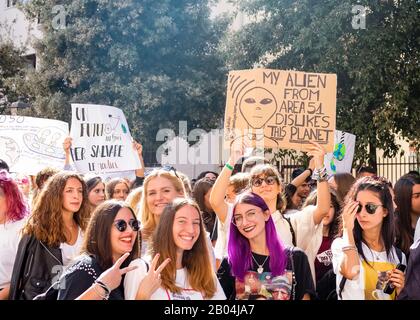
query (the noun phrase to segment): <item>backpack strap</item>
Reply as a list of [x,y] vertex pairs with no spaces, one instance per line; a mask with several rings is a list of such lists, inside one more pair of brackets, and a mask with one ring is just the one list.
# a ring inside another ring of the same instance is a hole
[[344,289],[345,284],[347,279],[343,276],[340,282],[339,286],[339,290],[338,295],[342,301],[342,292]]
[[[296,246],[296,236],[292,225],[290,219],[284,216],[280,213],[287,222],[288,222],[290,230],[292,237],[292,242],[293,246]],[[292,249],[293,251],[293,248]]]

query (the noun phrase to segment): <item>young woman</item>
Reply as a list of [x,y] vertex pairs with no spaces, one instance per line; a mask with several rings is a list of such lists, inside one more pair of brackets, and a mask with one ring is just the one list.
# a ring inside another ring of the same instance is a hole
[[97,176],[96,177],[92,177],[85,180],[87,189],[89,203],[91,212],[93,212],[96,208],[100,204],[105,201],[105,185],[101,178]]
[[20,235],[20,231],[24,225],[28,210],[25,200],[17,184],[11,177],[6,170],[1,170],[0,173],[0,300],[9,299],[10,282],[12,275],[12,271],[18,247]]
[[207,178],[202,178],[195,183],[193,191],[193,199],[196,201],[200,208],[206,230],[209,234],[211,240],[214,246],[217,239],[217,217],[209,201],[210,194],[214,184],[214,180]]
[[397,207],[396,211],[397,227],[397,245],[407,256],[409,253],[409,248],[413,243],[414,231],[418,220],[420,216],[420,177],[413,175],[404,175],[395,183],[395,202]]
[[143,191],[143,187],[142,186],[131,190],[130,194],[128,196],[125,201],[131,208],[137,216],[140,211],[140,203]]
[[[129,266],[138,266],[137,270],[127,275],[124,281],[126,299],[151,300],[191,300],[214,299],[225,299],[225,295],[216,277],[208,254],[202,254],[207,250],[207,246],[204,226],[199,207],[194,201],[184,198],[177,198],[167,206],[161,215],[159,224],[153,235],[152,250],[152,255],[155,256],[149,271],[142,260],[136,260]],[[159,264],[159,268],[155,268]]]
[[[307,254],[311,269],[313,279],[314,279],[318,296],[322,300],[326,299],[331,292],[335,289],[335,281],[330,281],[332,275],[333,277],[332,262],[332,258],[331,245],[333,241],[340,234],[340,225],[341,209],[335,191],[331,188],[331,203],[329,212],[323,219],[321,223],[317,226],[309,245],[304,252]],[[317,202],[317,192],[313,191],[304,202],[303,207],[304,209],[308,206],[315,206]]]
[[137,267],[127,267],[132,260],[139,258],[140,250],[139,230],[140,224],[131,208],[120,201],[110,200],[99,205],[93,213],[86,232],[81,255],[64,273],[60,279],[58,295],[58,300],[100,300],[104,299],[115,300],[124,300],[124,290],[121,280],[122,275]]
[[307,257],[302,251],[296,248],[292,249],[285,249],[277,233],[269,208],[263,199],[255,193],[244,193],[239,196],[234,208],[233,217],[231,222],[228,246],[228,257],[223,260],[218,272],[220,282],[228,299],[246,300],[260,298],[270,299],[293,300],[309,299],[314,296],[314,286]]
[[[383,181],[368,177],[358,179],[351,189],[342,212],[343,232],[343,237],[335,239],[332,245],[334,271],[337,275],[337,290],[339,299],[348,300],[385,300],[394,299],[401,291],[405,284],[404,273],[395,268],[398,263],[406,264],[406,259],[403,253],[394,247],[395,234],[394,225],[394,208],[388,185]],[[396,289],[394,293],[390,295],[383,292],[384,287],[389,280]]]
[[[315,231],[315,226],[319,224],[328,212],[330,207],[330,195],[326,178],[326,171],[323,165],[324,153],[323,147],[318,144],[314,143],[310,148],[309,154],[314,156],[315,168],[315,172],[318,180],[317,187],[319,198],[316,206],[309,208],[291,216],[290,219],[284,216],[284,212],[286,205],[283,190],[282,181],[279,172],[274,166],[267,164],[263,164],[257,165],[251,169],[250,176],[250,190],[263,198],[273,215],[273,219],[280,237],[285,244],[289,246],[297,246],[304,250],[309,244],[309,239]],[[238,146],[234,144],[230,158],[216,181],[210,196],[210,202],[220,221],[224,223],[228,213],[228,206],[224,200],[226,190],[234,165],[242,156],[246,145]]]
[[11,299],[27,299],[32,300],[35,296],[44,292],[51,284],[52,280],[61,270],[60,268],[67,266],[80,252],[83,240],[83,234],[86,228],[90,214],[86,186],[82,178],[77,174],[69,172],[61,172],[50,178],[41,193],[23,230],[23,236],[20,242],[13,270],[10,295]]
[[106,199],[108,200],[113,199],[118,200],[125,201],[130,191],[130,187],[128,182],[124,179],[119,178],[115,178],[106,183]]

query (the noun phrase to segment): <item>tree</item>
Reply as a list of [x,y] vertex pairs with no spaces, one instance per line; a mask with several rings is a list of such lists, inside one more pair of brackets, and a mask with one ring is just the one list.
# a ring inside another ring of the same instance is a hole
[[163,143],[154,141],[159,128],[178,128],[178,120],[187,120],[189,128],[199,126],[205,130],[216,126],[224,109],[224,86],[226,75],[224,64],[217,55],[217,48],[220,38],[227,23],[223,21],[210,21],[208,0],[164,0],[160,1],[144,0],[109,1],[89,0],[63,1],[33,0],[25,7],[29,17],[39,16],[44,30],[44,38],[36,45],[41,61],[41,68],[31,77],[30,86],[35,98],[35,113],[70,121],[70,103],[84,103],[107,104],[123,109],[133,134],[144,144],[147,150]]
[[[420,71],[419,67],[420,55],[420,3],[416,1],[367,1],[333,0],[329,1],[249,0],[247,1],[236,1],[239,8],[250,18],[250,22],[239,31],[230,35],[227,39],[228,45],[224,45],[224,54],[233,69],[249,68],[258,65],[279,69],[290,69],[314,72],[336,73],[338,78],[337,107],[337,128],[357,135],[356,158],[362,161],[368,160],[371,165],[376,165],[376,148],[384,149],[386,156],[394,156],[399,148],[395,141],[397,133],[405,138],[419,143],[420,129],[420,114],[419,110],[420,98]],[[363,29],[363,13],[365,13],[366,25]]]

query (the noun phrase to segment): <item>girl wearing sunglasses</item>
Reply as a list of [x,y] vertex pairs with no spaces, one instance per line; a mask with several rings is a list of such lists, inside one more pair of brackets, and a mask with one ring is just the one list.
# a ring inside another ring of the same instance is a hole
[[24,225],[28,211],[28,209],[22,193],[17,184],[12,178],[6,170],[0,170],[0,300],[8,299],[10,286],[10,282],[12,275],[13,264],[17,253],[20,235],[20,231]]
[[124,282],[126,299],[149,300],[192,300],[215,299],[226,299],[223,291],[217,279],[208,254],[204,254],[208,249],[205,230],[199,207],[193,200],[184,198],[177,198],[168,205],[160,216],[160,221],[153,235],[151,251],[154,258],[148,271],[140,260],[133,261],[132,266],[140,266],[137,270],[127,275]]
[[111,200],[99,205],[93,213],[86,232],[81,255],[63,274],[58,285],[58,300],[100,300],[104,299],[115,300],[124,300],[124,289],[122,283],[122,276],[137,267],[127,267],[133,259],[139,258],[140,248],[139,230],[140,225],[132,209],[121,201]]
[[[336,281],[339,300],[388,300],[395,299],[404,287],[405,282],[404,273],[396,268],[397,264],[406,264],[406,259],[404,254],[394,246],[395,237],[394,216],[394,207],[388,184],[382,180],[366,177],[357,181],[350,190],[342,212],[343,234],[342,238],[338,238],[332,243],[333,261],[333,267],[337,277]],[[396,290],[391,294],[384,293],[384,288],[389,281]]]
[[314,285],[307,257],[300,249],[286,249],[277,233],[270,209],[262,198],[254,193],[244,193],[239,196],[235,205],[229,233],[228,248],[228,257],[223,260],[218,271],[218,277],[228,299],[245,300],[255,299],[259,297],[270,300],[276,299],[283,300],[309,300],[314,294]]

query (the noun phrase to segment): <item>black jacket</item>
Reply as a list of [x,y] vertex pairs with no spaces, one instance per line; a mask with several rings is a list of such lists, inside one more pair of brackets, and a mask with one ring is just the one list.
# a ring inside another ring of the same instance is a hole
[[46,291],[50,286],[55,278],[58,278],[62,270],[62,256],[61,249],[57,247],[49,247],[34,237],[34,236],[24,235],[20,241],[13,269],[11,282],[9,299],[14,300],[31,300],[36,296]]

